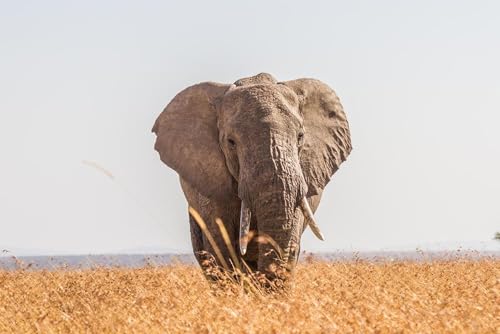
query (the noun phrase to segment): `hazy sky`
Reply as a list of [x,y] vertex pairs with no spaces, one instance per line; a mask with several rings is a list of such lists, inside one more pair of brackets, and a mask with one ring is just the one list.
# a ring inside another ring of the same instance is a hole
[[[329,84],[339,94],[350,123],[354,149],[326,189],[317,217],[327,241],[317,241],[308,229],[302,238],[304,250],[354,249],[365,250],[387,249],[426,243],[491,239],[500,226],[500,6],[497,1],[296,1],[174,1],[2,1],[0,7],[0,248],[25,249],[49,253],[93,253],[152,248],[190,251],[187,207],[175,173],[162,164],[153,148],[155,136],[149,131],[158,114],[176,93],[187,86],[202,81],[230,82],[265,71],[282,80],[313,76]],[[114,179],[83,161],[94,161],[114,174]]]

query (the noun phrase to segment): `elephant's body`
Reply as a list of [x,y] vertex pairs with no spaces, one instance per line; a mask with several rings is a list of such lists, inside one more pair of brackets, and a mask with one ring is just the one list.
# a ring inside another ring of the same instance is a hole
[[[179,173],[181,185],[189,205],[202,217],[222,254],[223,262],[231,263],[230,253],[216,222],[218,218],[222,220],[238,257],[244,260],[251,270],[264,272],[268,277],[275,278],[276,266],[292,271],[300,251],[300,237],[308,224],[318,237],[322,238],[312,214],[318,207],[323,190],[330,178],[351,151],[349,127],[342,106],[334,92],[322,82],[312,79],[301,79],[285,82],[278,82],[268,74],[263,73],[252,77],[241,79],[230,85],[207,82],[189,87],[178,94],[168,105],[156,121],[153,130],[157,135],[155,147],[164,162]],[[190,226],[193,250],[202,268],[210,266],[205,254],[217,254],[194,218],[190,213]],[[252,234],[263,238],[255,238],[246,244]]]

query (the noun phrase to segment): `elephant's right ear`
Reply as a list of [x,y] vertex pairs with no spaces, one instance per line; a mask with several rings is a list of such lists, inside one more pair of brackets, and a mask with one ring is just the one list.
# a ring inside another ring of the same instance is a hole
[[220,148],[218,139],[217,116],[213,103],[222,97],[230,85],[206,82],[189,87],[177,94],[158,117],[152,130],[157,135],[155,150],[159,152],[162,161],[177,172],[179,176],[206,197],[224,199],[231,193],[234,193],[232,178],[226,166],[224,156]]

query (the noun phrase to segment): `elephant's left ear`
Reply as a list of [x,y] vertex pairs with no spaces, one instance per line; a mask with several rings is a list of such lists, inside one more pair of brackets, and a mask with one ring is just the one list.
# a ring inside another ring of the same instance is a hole
[[289,87],[298,95],[300,102],[300,109],[304,119],[305,135],[305,141],[300,154],[301,165],[305,180],[308,185],[308,196],[316,195],[322,191],[342,162],[346,160],[352,148],[348,122],[338,97],[330,87],[321,81],[313,79],[298,79],[281,83]]

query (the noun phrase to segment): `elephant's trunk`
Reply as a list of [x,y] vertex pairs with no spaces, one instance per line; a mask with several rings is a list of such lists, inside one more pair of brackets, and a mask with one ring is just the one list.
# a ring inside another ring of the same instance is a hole
[[248,230],[250,215],[255,224],[257,234],[255,240],[258,244],[258,253],[256,257],[255,269],[262,273],[272,280],[292,271],[297,261],[299,254],[300,239],[303,228],[305,214],[303,200],[307,192],[307,188],[300,166],[297,147],[293,145],[288,139],[270,131],[269,142],[255,144],[249,154],[240,157],[240,167],[239,196],[242,201],[242,206],[240,222],[240,250],[243,255],[246,248],[246,242],[245,234]]
[[266,182],[257,183],[259,188],[253,187],[251,194],[252,201],[251,209],[256,218],[258,231],[258,254],[257,269],[271,279],[280,278],[293,270],[298,259],[301,233],[303,229],[304,217],[301,205],[301,201],[304,197],[307,189],[296,157],[285,154],[283,149],[277,154],[273,154],[273,159],[268,160],[268,165],[261,166],[261,177],[265,177]]
[[261,194],[256,202],[255,211],[258,224],[258,258],[257,269],[271,279],[277,278],[289,271],[291,271],[295,265],[298,255],[298,250],[302,227],[300,216],[296,211],[296,201],[287,198],[288,194],[281,192],[270,192],[272,193]]

